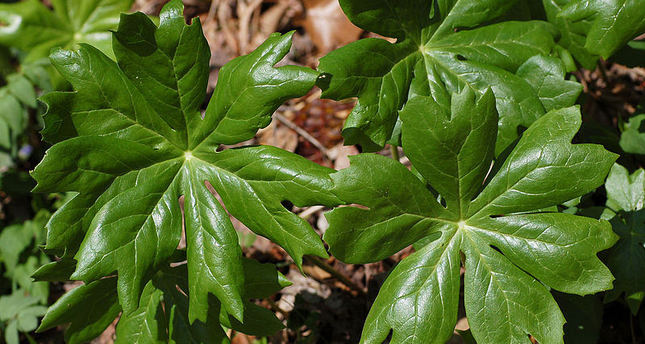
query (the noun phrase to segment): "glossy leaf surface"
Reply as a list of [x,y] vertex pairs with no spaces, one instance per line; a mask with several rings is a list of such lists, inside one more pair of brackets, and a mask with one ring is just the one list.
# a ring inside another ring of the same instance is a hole
[[568,51],[582,67],[589,69],[594,69],[599,56],[598,53],[591,53],[585,46],[588,32],[590,31],[592,24],[591,18],[578,19],[574,21],[561,14],[567,8],[569,4],[577,0],[542,0],[547,19],[557,27],[560,33],[557,43],[568,50]]
[[613,276],[595,254],[609,247],[617,240],[608,222],[569,214],[544,212],[545,208],[556,205],[586,193],[601,185],[616,156],[598,145],[570,144],[581,123],[579,110],[574,107],[551,111],[532,124],[504,160],[496,161],[493,167],[497,118],[494,95],[489,91],[480,96],[466,87],[461,93],[438,102],[431,97],[414,96],[401,111],[403,148],[418,176],[396,161],[382,156],[368,154],[352,157],[352,166],[333,175],[336,193],[343,201],[368,207],[340,207],[327,214],[330,227],[324,236],[335,256],[350,263],[368,263],[383,259],[416,242],[416,251],[394,268],[383,285],[366,321],[362,343],[380,343],[392,332],[392,343],[444,343],[452,334],[457,318],[461,265],[465,267],[464,301],[470,327],[477,343],[530,343],[529,334],[541,343],[562,343],[564,319],[548,288],[580,295],[611,289]]
[[[185,227],[189,299],[172,303],[179,313],[187,309],[189,323],[207,320],[213,294],[221,305],[222,312],[243,323],[247,313],[243,256],[227,210],[251,229],[281,245],[300,266],[304,254],[327,256],[321,240],[307,222],[283,207],[281,202],[287,200],[298,206],[338,204],[337,198],[328,191],[332,183],[327,169],[294,154],[269,146],[254,146],[218,151],[220,143],[237,143],[249,138],[258,129],[268,123],[273,112],[285,99],[305,95],[314,84],[317,73],[304,67],[289,66],[273,68],[289,51],[291,34],[274,34],[253,53],[237,58],[220,71],[218,84],[204,116],[198,111],[206,92],[210,52],[197,19],[190,26],[184,22],[182,1],[173,0],[163,8],[158,27],[142,13],[123,15],[113,40],[116,63],[95,48],[83,44],[78,51],[58,50],[51,55],[52,64],[75,87],[72,93],[50,93],[44,99],[49,107],[42,136],[54,144],[32,174],[38,183],[35,192],[75,191],[79,194],[56,212],[48,224],[47,250],[78,262],[70,278],[91,284],[117,272],[118,303],[128,317],[147,303],[155,302],[157,290],[146,286],[157,271],[166,265],[177,246]],[[183,200],[183,217],[179,199]]]
[[590,52],[601,56],[606,59],[612,55],[629,41],[641,33],[645,32],[645,8],[641,0],[572,0],[563,10],[560,16],[565,18],[574,22],[586,20],[590,20],[591,24],[588,30],[584,48]]
[[321,59],[319,70],[325,73],[317,83],[324,90],[323,97],[338,99],[358,97],[358,103],[348,118],[343,133],[347,144],[361,144],[364,150],[373,151],[382,147],[389,139],[398,144],[398,137],[392,137],[399,111],[409,99],[418,92],[440,98],[443,91],[436,88],[438,84],[446,84],[449,93],[457,92],[468,85],[482,94],[489,88],[493,88],[500,121],[497,148],[498,153],[517,138],[518,128],[525,128],[547,111],[532,89],[529,82],[514,73],[526,60],[535,55],[548,55],[554,46],[555,27],[544,21],[498,21],[517,1],[488,0],[432,1],[415,0],[405,1],[340,0],[341,6],[349,18],[359,27],[386,36],[396,38],[396,43],[374,38],[361,40],[336,50]]

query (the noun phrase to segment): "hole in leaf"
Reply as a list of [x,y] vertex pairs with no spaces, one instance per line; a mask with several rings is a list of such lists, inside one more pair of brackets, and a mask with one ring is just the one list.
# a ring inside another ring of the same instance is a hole
[[294,204],[288,200],[284,200],[280,202],[283,207],[290,211],[292,211],[294,206]]
[[463,61],[467,61],[467,58],[460,54],[459,54],[456,56],[458,60]]

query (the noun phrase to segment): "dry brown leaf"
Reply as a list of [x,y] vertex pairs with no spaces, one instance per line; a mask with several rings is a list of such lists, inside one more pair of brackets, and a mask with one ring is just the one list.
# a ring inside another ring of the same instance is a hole
[[284,149],[290,152],[294,152],[296,150],[298,143],[298,134],[292,130],[281,124],[275,119],[274,119],[269,126],[257,132],[257,136],[258,142],[263,145],[269,145]]
[[302,25],[308,33],[317,49],[319,55],[323,55],[336,48],[345,45],[358,39],[362,33],[361,29],[353,25],[344,14],[337,0],[303,0],[306,13],[305,19],[303,20]]
[[334,169],[339,170],[349,167],[350,163],[349,156],[360,154],[358,150],[355,146],[344,146],[342,142],[331,149],[329,151],[330,156],[334,159]]

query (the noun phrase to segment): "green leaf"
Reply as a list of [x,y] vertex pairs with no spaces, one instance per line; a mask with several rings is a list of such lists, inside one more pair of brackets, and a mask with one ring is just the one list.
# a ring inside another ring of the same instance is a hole
[[606,1],[586,0],[572,0],[563,10],[560,16],[572,21],[591,20],[591,25],[588,31],[585,43],[585,48],[592,53],[599,55],[606,59],[612,55],[629,41],[641,33],[645,32],[645,8],[640,0],[610,0]]
[[554,27],[544,21],[505,21],[489,24],[511,9],[516,1],[489,0],[483,1],[441,1],[435,3],[421,0],[393,1],[340,0],[341,6],[349,18],[360,27],[386,36],[398,38],[394,44],[381,39],[363,39],[336,50],[321,59],[319,70],[325,73],[318,81],[325,98],[339,99],[358,97],[358,102],[346,122],[343,133],[347,144],[361,144],[364,150],[376,151],[391,139],[394,143],[398,139],[392,136],[399,111],[414,94],[421,91],[426,95],[438,96],[437,85],[445,84],[450,93],[457,92],[468,85],[483,94],[489,87],[493,88],[500,117],[500,131],[497,147],[499,153],[517,137],[518,126],[527,127],[546,110],[525,79],[514,74],[525,61],[535,55],[548,55],[554,46]]
[[524,63],[517,71],[517,75],[524,78],[533,88],[538,95],[546,111],[556,110],[562,108],[567,107],[575,103],[583,88],[579,83],[565,79],[565,74],[564,66],[560,60],[556,58],[537,55],[531,58]]
[[161,272],[145,286],[139,306],[134,312],[122,315],[117,326],[115,343],[229,343],[226,335],[216,319],[211,319],[206,323],[200,321],[190,322],[188,314],[188,298],[180,288],[185,287],[189,273],[184,265]]
[[570,144],[581,123],[579,110],[574,107],[551,111],[533,123],[524,133],[505,159],[493,162],[497,116],[493,95],[489,90],[480,96],[466,87],[461,93],[440,98],[417,96],[411,98],[401,112],[403,148],[418,176],[392,159],[378,155],[366,154],[351,157],[351,166],[332,175],[335,185],[334,190],[341,200],[365,207],[340,207],[326,214],[330,225],[324,237],[336,257],[350,263],[366,263],[378,261],[414,243],[417,250],[394,268],[383,285],[371,309],[363,331],[362,343],[381,343],[392,330],[392,343],[414,342],[443,343],[451,336],[456,322],[459,297],[460,266],[465,267],[464,294],[466,313],[472,333],[478,343],[528,342],[528,334],[541,343],[562,343],[564,319],[549,289],[583,295],[611,289],[613,277],[596,255],[616,242],[616,237],[607,221],[543,210],[590,192],[601,184],[617,156],[598,145]]
[[[271,264],[263,264],[251,259],[246,258],[243,260],[245,281],[244,289],[246,298],[265,298],[275,293],[281,289],[292,284]],[[255,336],[271,336],[284,327],[281,322],[272,311],[257,305],[249,301],[245,301],[245,306],[246,311],[242,323],[222,310],[220,310],[219,317],[221,324],[236,331]]]
[[265,298],[292,284],[283,274],[278,271],[274,265],[266,263],[260,263],[253,259],[244,258],[243,261],[243,265],[245,276],[245,282],[244,286],[245,290],[245,296],[248,298]]
[[4,87],[0,88],[0,149],[7,150],[7,154],[15,158],[18,150],[18,140],[27,127],[29,118],[28,107],[35,107],[36,97],[34,90],[34,86],[24,76],[17,74],[12,74],[7,77],[7,83]]
[[592,26],[592,21],[588,19],[573,21],[561,15],[563,9],[576,0],[542,0],[548,21],[555,25],[560,30],[560,37],[557,43],[568,50],[569,53],[585,68],[590,69],[594,69],[598,58],[598,54],[593,54],[585,48],[587,34]]
[[0,233],[0,257],[5,267],[6,272],[8,276],[12,276],[15,270],[18,266],[21,253],[31,245],[32,241],[32,236],[30,232],[25,230],[26,226],[20,224],[4,227]]
[[[143,14],[123,15],[113,41],[116,63],[92,46],[82,45],[77,52],[58,50],[51,55],[53,65],[74,87],[74,93],[51,93],[44,98],[49,107],[45,119],[45,138],[55,143],[32,174],[38,183],[35,192],[73,191],[79,193],[55,213],[48,224],[47,249],[78,262],[71,278],[89,283],[117,273],[119,303],[127,315],[140,308],[140,294],[156,272],[165,266],[175,251],[185,226],[189,300],[188,315],[191,323],[197,320],[205,323],[209,310],[209,294],[215,295],[226,312],[241,322],[244,318],[244,265],[237,237],[227,211],[253,230],[282,246],[300,266],[304,254],[327,256],[323,243],[306,221],[283,207],[281,202],[287,200],[298,206],[321,204],[330,206],[340,202],[331,192],[331,170],[275,147],[255,146],[218,151],[220,143],[237,143],[250,137],[260,127],[268,123],[273,112],[287,98],[305,95],[314,85],[317,73],[305,67],[288,66],[277,68],[272,67],[288,53],[292,34],[274,34],[253,53],[236,59],[220,70],[219,81],[204,117],[198,111],[205,96],[208,74],[209,50],[198,19],[188,26],[183,19],[181,0],[173,0],[162,9],[159,27]],[[180,197],[183,201],[183,221]]]
[[[272,312],[245,300],[244,322],[240,322],[220,308],[220,302],[211,298],[207,322],[196,321],[191,324],[189,320],[188,298],[184,292],[188,285],[189,270],[184,264],[160,272],[148,283],[144,289],[139,307],[133,312],[122,316],[117,327],[117,343],[223,343],[228,341],[222,326],[253,335],[271,335],[283,327],[281,323]],[[267,290],[271,291],[276,279],[285,279],[271,264],[262,264],[250,259],[244,259],[245,272],[245,280],[249,282],[245,286],[245,294],[249,297],[257,292],[258,286],[267,286]],[[284,285],[277,285],[278,290]]]
[[624,129],[620,137],[619,146],[627,153],[645,155],[645,131],[644,126],[645,114],[640,113],[631,117],[624,125]]
[[80,2],[73,0],[52,0],[53,11],[49,10],[40,0],[26,0],[11,4],[0,4],[0,19],[4,24],[0,30],[0,44],[14,47],[27,52],[25,61],[30,62],[49,55],[51,49],[55,47],[74,48],[80,43],[87,43],[91,44],[107,54],[111,54],[111,35],[108,31],[116,28],[120,13],[129,10],[133,2],[132,0],[88,0]]
[[37,326],[38,320],[45,312],[47,308],[38,304],[41,302],[35,297],[30,296],[28,290],[18,289],[11,294],[0,296],[0,321],[4,323],[3,330],[6,343],[11,344],[19,344],[19,331],[26,333],[33,331]]
[[50,306],[37,331],[41,332],[66,323],[71,323],[65,333],[65,339],[67,343],[84,343],[100,335],[114,320],[122,309],[118,303],[116,288],[116,278],[106,278],[77,287],[66,293]]
[[614,164],[607,178],[605,185],[607,193],[607,201],[606,205],[615,212],[622,211],[628,212],[643,209],[645,202],[645,172],[642,168],[630,175],[626,168],[620,165]]
[[167,343],[168,341],[166,330],[168,326],[166,322],[167,321],[162,302],[164,293],[161,289],[157,289],[151,282],[146,285],[142,293],[139,307],[134,312],[123,315],[120,319],[116,331],[117,338],[115,343]]
[[18,290],[8,295],[0,296],[0,321],[7,321],[11,319],[17,319],[24,310],[32,308],[40,302],[37,298],[29,296],[24,290]]
[[43,213],[39,213],[31,220],[3,228],[0,234],[0,259],[3,263],[4,267],[3,271],[5,276],[10,279],[14,290],[17,288],[23,293],[37,300],[42,304],[46,304],[49,296],[49,287],[47,283],[34,281],[31,276],[38,267],[49,262],[49,259],[37,249],[38,245],[42,245],[39,239],[43,236],[44,228],[44,223],[48,217],[47,215],[43,216]]
[[25,76],[18,74],[13,74],[7,77],[7,87],[10,92],[19,100],[27,106],[33,108],[37,106],[36,98],[36,94],[34,89],[34,85]]
[[606,182],[605,187],[607,191],[607,207],[618,214],[611,221],[614,230],[620,238],[615,246],[609,250],[606,260],[609,267],[616,278],[615,287],[606,294],[606,301],[615,300],[624,293],[628,305],[633,314],[637,314],[645,294],[645,212],[643,208],[645,199],[645,171],[641,168],[631,174],[622,166],[615,164],[612,168]]

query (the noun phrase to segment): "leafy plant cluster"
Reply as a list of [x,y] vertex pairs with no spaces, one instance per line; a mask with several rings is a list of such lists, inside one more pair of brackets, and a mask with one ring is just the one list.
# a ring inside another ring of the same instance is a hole
[[[332,255],[349,264],[380,261],[412,245],[415,250],[389,273],[366,319],[361,343],[443,343],[453,335],[460,302],[464,305],[472,337],[479,343],[555,343],[598,340],[598,329],[588,322],[576,327],[583,306],[594,307],[601,291],[605,302],[623,299],[635,317],[645,294],[642,210],[645,202],[645,173],[642,169],[642,114],[631,117],[612,138],[614,145],[577,134],[583,121],[577,104],[583,87],[566,73],[594,66],[600,57],[607,59],[635,45],[629,42],[645,30],[645,8],[639,0],[555,0],[533,1],[485,0],[339,0],[345,13],[358,27],[397,40],[363,39],[336,50],[321,59],[318,71],[294,65],[275,67],[290,49],[292,33],[271,35],[258,49],[223,66],[204,114],[200,110],[206,96],[210,51],[197,18],[187,25],[180,0],[172,0],[163,7],[158,23],[141,13],[122,14],[114,31],[106,36],[127,1],[53,1],[53,13],[35,0],[0,8],[9,29],[0,33],[0,43],[13,40],[28,62],[52,50],[50,75],[60,75],[70,87],[46,94],[43,139],[52,145],[31,175],[37,182],[35,193],[69,193],[69,199],[47,222],[45,253],[57,257],[32,274],[37,281],[84,281],[49,307],[38,331],[69,323],[65,336],[69,343],[86,342],[97,336],[118,317],[116,342],[228,342],[227,329],[260,336],[271,334],[283,326],[272,312],[253,303],[290,284],[275,267],[244,257],[229,214],[285,250],[300,269],[305,255],[329,257],[324,243],[308,223],[282,206],[286,200],[300,207],[321,205],[335,209],[326,214],[330,226],[324,236]],[[350,167],[337,172],[272,146],[243,146],[221,149],[251,139],[284,101],[304,95],[317,84],[324,97],[339,100],[354,97],[358,100],[342,131],[347,144],[359,144],[363,153],[352,158]],[[0,314],[15,329],[28,330],[43,308],[11,296],[5,299],[27,313]],[[388,144],[401,147],[412,167],[375,153]],[[2,231],[26,239],[32,232],[19,225]],[[602,207],[587,207],[590,199],[605,191]],[[27,87],[12,95],[23,102]],[[53,26],[66,34],[51,34]],[[187,247],[177,249],[183,237]]]

